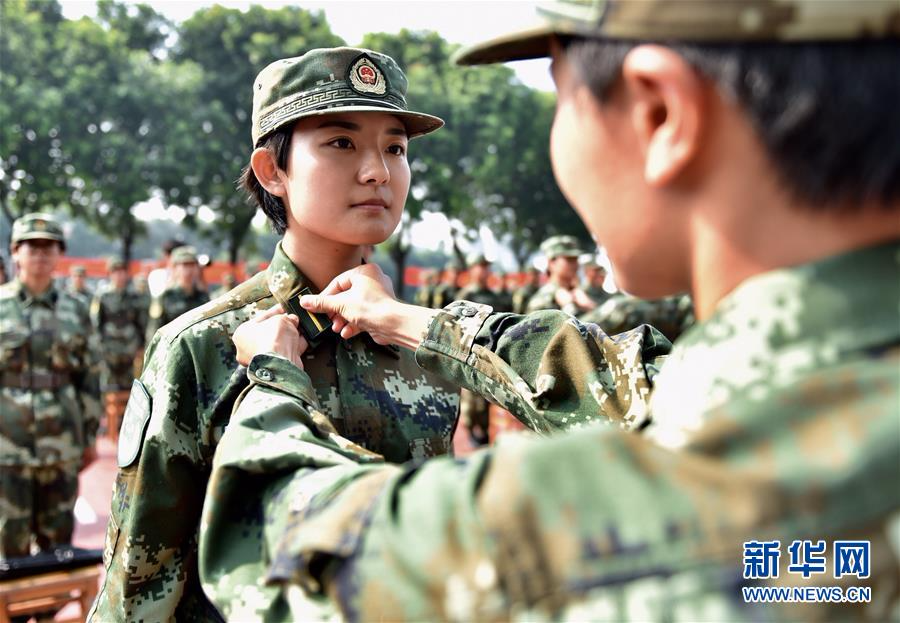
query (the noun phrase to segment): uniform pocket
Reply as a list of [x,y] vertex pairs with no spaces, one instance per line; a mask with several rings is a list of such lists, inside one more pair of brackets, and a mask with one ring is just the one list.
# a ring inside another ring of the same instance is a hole
[[7,330],[0,331],[0,369],[7,371],[18,371],[25,367],[27,360],[27,351],[28,333],[16,327],[13,327]]

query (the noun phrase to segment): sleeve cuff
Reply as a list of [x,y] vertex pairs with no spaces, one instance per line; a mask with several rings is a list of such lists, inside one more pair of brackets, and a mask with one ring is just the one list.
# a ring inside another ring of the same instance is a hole
[[466,363],[469,359],[476,339],[487,319],[493,312],[493,308],[489,305],[479,304],[466,301],[455,301],[439,312],[433,319],[428,328],[426,336],[416,352],[416,360],[422,365],[419,355],[425,356],[427,351],[436,352]]
[[284,357],[273,353],[259,353],[252,358],[247,369],[247,376],[252,384],[263,385],[294,397],[309,405],[316,406],[318,401],[310,380],[306,372]]

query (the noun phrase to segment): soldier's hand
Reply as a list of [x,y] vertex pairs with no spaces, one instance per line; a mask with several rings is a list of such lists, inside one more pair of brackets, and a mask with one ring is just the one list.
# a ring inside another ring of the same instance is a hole
[[386,343],[387,337],[384,332],[388,329],[385,322],[388,312],[392,305],[397,304],[390,280],[376,264],[365,264],[345,272],[334,278],[319,295],[306,295],[300,298],[301,306],[309,310],[328,314],[332,321],[332,330],[340,334],[342,338],[348,339],[362,332],[368,332],[378,343]]
[[362,332],[367,332],[379,344],[394,344],[411,349],[417,348],[433,318],[440,311],[399,302],[395,299],[391,283],[377,265],[366,264],[347,271],[338,276],[318,295],[306,295],[300,298],[300,305],[308,310],[328,314],[332,321],[332,330],[340,334],[341,338],[348,339]]
[[94,462],[97,458],[97,452],[96,447],[92,446],[91,447],[85,448],[83,452],[81,465],[79,472],[85,469]]
[[232,337],[237,352],[236,356],[239,363],[246,366],[257,353],[272,353],[285,357],[302,369],[302,355],[308,347],[308,343],[298,330],[298,317],[292,314],[285,314],[279,304],[254,316],[240,325]]
[[581,310],[592,310],[597,306],[596,302],[586,293],[581,288],[576,288],[571,291],[573,301]]

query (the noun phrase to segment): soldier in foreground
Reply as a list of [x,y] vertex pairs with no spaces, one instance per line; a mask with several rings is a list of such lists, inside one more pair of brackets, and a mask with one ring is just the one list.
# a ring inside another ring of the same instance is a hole
[[583,313],[595,307],[595,303],[581,288],[578,281],[579,256],[584,253],[578,240],[572,236],[560,236],[549,237],[540,247],[547,259],[547,282],[537,290],[528,303],[527,312],[549,309],[560,309],[572,315]]
[[[463,302],[435,312],[392,300],[375,266],[354,268],[301,305],[333,314],[333,327],[346,337],[365,330],[380,341],[415,349],[418,363],[493,398],[547,438],[520,438],[462,460],[437,459],[403,467],[375,463],[370,455],[346,452],[340,439],[314,435],[322,411],[305,397],[308,383],[277,341],[249,360],[250,370],[267,370],[279,383],[253,382],[239,404],[217,452],[206,500],[200,549],[205,580],[219,587],[213,599],[226,612],[252,601],[259,586],[279,586],[294,618],[336,610],[349,620],[807,620],[896,618],[900,583],[896,534],[900,448],[898,373],[900,366],[900,129],[894,106],[899,99],[900,14],[896,2],[742,2],[657,0],[642,2],[563,2],[548,8],[546,26],[464,51],[464,64],[550,55],[558,96],[550,149],[558,184],[609,257],[622,287],[648,299],[691,290],[699,323],[683,335],[656,375],[653,358],[668,351],[668,341],[646,328],[613,338],[556,310],[517,318]],[[798,588],[801,598],[759,604],[744,588]],[[855,563],[835,554],[846,543],[858,543]],[[802,598],[817,587],[828,587],[834,601]],[[237,561],[265,572],[243,582]],[[238,535],[263,531],[263,544],[242,542]],[[869,586],[871,600],[843,600]]]
[[179,246],[172,251],[170,256],[171,272],[171,282],[158,297],[154,298],[150,305],[149,312],[149,319],[146,331],[146,342],[150,342],[158,329],[185,313],[202,305],[210,300],[208,293],[198,287],[200,271],[196,250],[190,246]]
[[[449,453],[458,413],[458,387],[417,367],[413,353],[373,342],[367,335],[344,340],[327,329],[328,317],[309,314],[297,304],[303,292],[317,292],[339,274],[362,263],[374,245],[387,239],[400,221],[410,186],[409,140],[439,129],[444,123],[436,117],[406,109],[407,80],[397,63],[385,55],[353,47],[311,50],[302,56],[275,61],[261,71],[253,86],[249,164],[241,177],[244,188],[282,236],[267,267],[223,297],[180,317],[159,330],[148,348],[145,372],[133,385],[119,441],[119,467],[107,536],[106,579],[89,618],[95,621],[218,621],[222,617],[207,600],[199,582],[197,544],[201,508],[215,446],[229,423],[234,403],[253,378],[280,383],[268,370],[240,368],[231,335],[240,324],[251,343],[262,347],[285,331],[303,341],[292,363],[304,369],[306,400],[321,407],[309,448],[320,438],[339,439],[344,448],[329,456],[338,464],[346,462],[342,455],[364,455],[397,463]],[[289,610],[278,589],[259,586],[252,601],[222,612],[235,621],[258,618],[263,611],[284,618]],[[240,581],[257,582],[261,569],[246,565]],[[205,589],[208,596],[230,587],[212,581]],[[216,552],[232,563],[237,549],[223,548]],[[247,546],[259,534],[238,536]],[[283,309],[294,313],[276,316]]]
[[43,550],[71,543],[74,526],[73,512],[78,490],[78,473],[97,458],[94,443],[99,420],[99,403],[94,383],[88,376],[90,358],[88,349],[89,329],[88,309],[81,297],[53,284],[52,275],[65,246],[62,228],[51,215],[33,213],[17,219],[12,225],[11,252],[17,267],[17,278],[0,287],[0,559],[31,555],[32,549]]
[[107,429],[112,440],[117,442],[119,430],[134,376],[134,359],[143,348],[145,332],[143,298],[130,288],[126,263],[120,258],[111,258],[107,264],[109,275],[109,288],[95,296],[91,305],[90,314],[100,360],[100,388],[103,398]]

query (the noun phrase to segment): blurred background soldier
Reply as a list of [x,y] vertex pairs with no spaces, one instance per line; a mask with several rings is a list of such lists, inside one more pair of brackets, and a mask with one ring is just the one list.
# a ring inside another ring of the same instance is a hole
[[164,267],[153,269],[147,277],[148,289],[151,297],[159,297],[165,289],[171,285],[172,262],[171,258],[172,254],[175,249],[186,245],[185,241],[175,238],[166,241],[161,247],[163,258],[165,263]]
[[538,290],[540,283],[540,271],[533,266],[529,266],[524,273],[524,283],[512,293],[512,312],[518,314],[525,314],[530,300]]
[[458,259],[454,258],[446,263],[444,270],[441,283],[435,287],[432,299],[431,308],[440,309],[456,299],[458,287],[459,274],[461,270],[461,266]]
[[597,323],[608,335],[615,335],[645,324],[655,327],[673,341],[694,323],[694,316],[692,298],[686,294],[651,300],[639,298],[625,293],[612,296],[604,303],[595,309],[581,315],[580,319],[585,322]]
[[606,291],[603,286],[607,276],[606,269],[597,262],[595,258],[592,257],[581,266],[584,276],[583,291],[599,306],[613,295]]
[[[457,293],[456,300],[465,300],[490,306],[496,309],[503,303],[498,294],[487,285],[490,275],[490,262],[482,253],[476,252],[469,255],[467,260],[469,283]],[[468,431],[473,446],[487,445],[490,441],[489,433],[490,417],[489,412],[490,404],[485,398],[466,389],[462,389],[460,396],[460,415],[461,421]]]
[[79,471],[96,459],[94,444],[100,411],[94,379],[89,378],[90,358],[88,350],[90,327],[88,310],[81,297],[53,284],[52,275],[65,246],[61,225],[47,214],[30,214],[17,219],[12,226],[11,248],[18,276],[0,289],[0,472],[0,558],[30,555],[33,545],[42,550],[70,543],[74,526],[73,510],[77,496]]
[[184,313],[209,301],[209,296],[207,292],[198,288],[199,274],[200,269],[195,248],[188,246],[177,247],[171,254],[172,283],[162,294],[154,299],[150,306],[148,325],[146,335],[146,342],[150,341],[157,330]]
[[546,309],[559,309],[574,315],[593,309],[596,305],[578,285],[578,257],[584,253],[578,240],[572,236],[562,235],[549,238],[542,243],[541,250],[547,259],[548,282],[539,288],[526,307],[528,312]]
[[223,277],[219,288],[214,291],[211,298],[217,298],[226,294],[236,286],[236,279],[232,273],[226,273]]
[[424,269],[421,276],[422,282],[415,294],[414,301],[416,305],[427,307],[431,307],[434,290],[437,285],[438,273],[435,269]]
[[5,262],[0,255],[0,285],[6,283],[9,279],[7,271]]
[[85,305],[89,305],[94,294],[87,284],[86,268],[82,265],[73,265],[70,271],[69,288],[70,292],[80,297]]
[[113,258],[108,261],[109,287],[94,298],[91,307],[91,322],[95,333],[100,361],[100,390],[103,395],[107,429],[112,440],[117,441],[121,421],[134,377],[135,359],[142,348],[145,330],[143,300],[141,296],[128,287],[129,278],[125,262],[119,258]]
[[515,275],[510,273],[500,271],[494,273],[497,286],[494,290],[496,297],[496,304],[494,307],[495,311],[502,312],[509,312],[512,308],[511,294],[512,290],[508,287],[508,283],[511,283],[513,289],[517,285],[515,281]]

